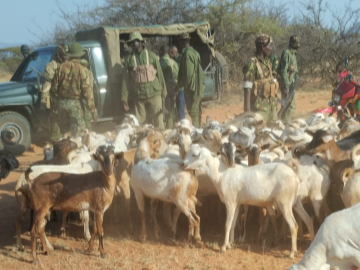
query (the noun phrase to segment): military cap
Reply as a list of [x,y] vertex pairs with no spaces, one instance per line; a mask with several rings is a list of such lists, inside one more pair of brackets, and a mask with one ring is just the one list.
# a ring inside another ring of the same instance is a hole
[[142,36],[139,32],[134,32],[130,34],[128,42],[129,43],[135,40],[144,41],[143,37]]
[[261,34],[257,36],[255,40],[255,44],[262,44],[266,46],[272,42],[272,38],[269,35],[265,34]]
[[190,40],[191,38],[189,34],[190,33],[184,33],[179,36],[179,40]]
[[68,47],[67,55],[70,57],[80,57],[84,55],[85,53],[85,52],[82,47],[79,43],[71,43]]

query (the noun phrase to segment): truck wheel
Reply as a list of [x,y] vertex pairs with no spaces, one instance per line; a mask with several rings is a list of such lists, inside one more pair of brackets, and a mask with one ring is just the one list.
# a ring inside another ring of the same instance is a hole
[[0,149],[8,150],[15,155],[19,155],[26,151],[29,148],[31,141],[30,125],[27,119],[20,114],[15,112],[4,112],[0,113],[0,132],[1,136]]
[[220,66],[221,70],[222,78],[222,82],[224,83],[228,82],[229,72],[228,65],[226,60],[222,54],[220,52],[216,51],[215,52],[215,57],[218,65]]

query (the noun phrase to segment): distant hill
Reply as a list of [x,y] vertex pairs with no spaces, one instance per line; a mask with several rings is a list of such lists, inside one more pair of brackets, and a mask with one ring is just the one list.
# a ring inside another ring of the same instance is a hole
[[24,43],[8,43],[0,42],[0,49],[11,47],[17,47],[22,45]]

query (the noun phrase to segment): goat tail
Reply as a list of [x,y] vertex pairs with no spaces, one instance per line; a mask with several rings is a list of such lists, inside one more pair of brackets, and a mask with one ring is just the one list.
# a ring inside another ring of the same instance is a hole
[[299,170],[299,161],[297,159],[291,158],[293,159],[290,159],[286,161],[285,162],[286,165],[289,166],[298,176]]

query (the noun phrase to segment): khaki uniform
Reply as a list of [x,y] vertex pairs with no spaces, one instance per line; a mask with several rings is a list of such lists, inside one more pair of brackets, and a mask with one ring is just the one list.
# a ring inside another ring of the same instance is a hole
[[[296,56],[297,52],[295,49],[285,49],[282,53],[279,63],[278,71],[278,75],[282,97],[284,99],[284,90],[289,88],[290,85],[295,81],[295,77],[298,73],[298,69]],[[291,102],[288,106],[284,111],[282,115],[282,120],[284,124],[289,123],[296,110],[296,97],[295,94]]]
[[192,120],[192,124],[196,127],[201,127],[201,101],[203,97],[203,93],[205,88],[204,72],[201,65],[201,62],[199,53],[191,47],[183,49],[182,54],[181,63],[179,69],[178,82],[179,88],[184,88],[185,103],[188,112]]
[[[121,101],[126,102],[130,100],[134,100],[135,115],[141,125],[146,123],[147,116],[155,127],[162,129],[164,129],[162,106],[162,96],[165,97],[167,93],[165,82],[159,61],[156,55],[152,52],[144,48],[140,53],[132,53],[127,57],[123,71],[121,93]],[[143,67],[147,65],[152,65],[156,72],[155,78],[151,81],[145,82],[136,82],[134,71],[136,67]]]
[[272,73],[272,64],[269,58],[261,59],[257,56],[254,56],[243,68],[244,79],[244,83],[243,88],[251,89],[251,110],[257,112],[261,114],[268,125],[275,123],[277,119],[276,94],[279,88],[278,83],[275,83]]

